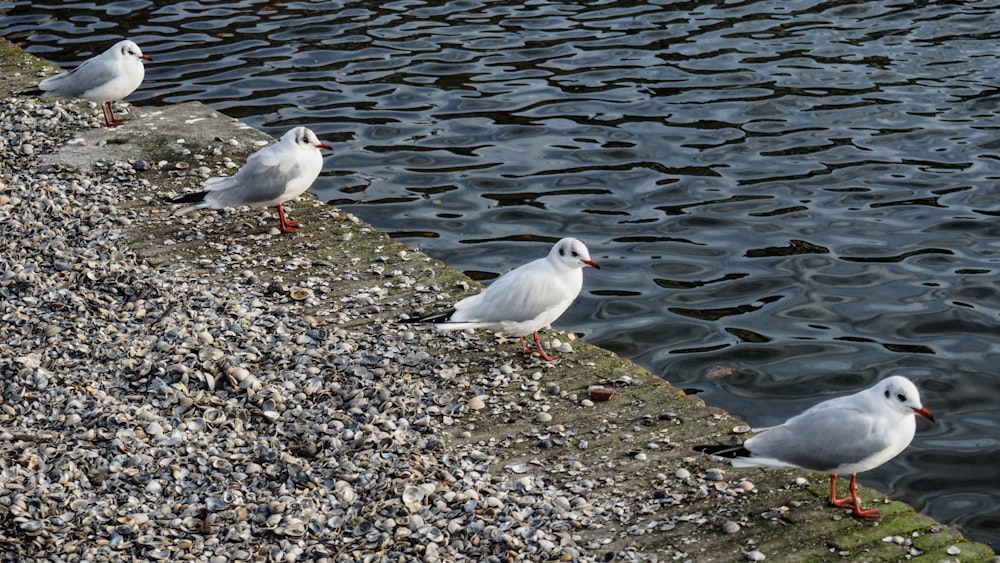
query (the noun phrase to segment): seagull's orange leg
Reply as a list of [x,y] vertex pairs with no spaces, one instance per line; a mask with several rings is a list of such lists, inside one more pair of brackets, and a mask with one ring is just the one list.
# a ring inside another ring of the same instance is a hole
[[830,474],[830,504],[837,507],[844,508],[853,508],[854,506],[851,497],[844,497],[840,498],[836,496],[836,490],[837,474]]
[[523,352],[527,357],[537,351],[542,359],[549,362],[556,360],[559,356],[551,356],[546,353],[540,342],[539,336],[537,330],[534,333],[534,340],[537,347],[536,349],[532,349],[528,348],[523,337],[520,338]]
[[284,233],[294,233],[298,231],[297,227],[298,227],[300,223],[296,221],[291,221],[287,219],[284,213],[282,204],[278,204],[277,206],[280,222],[280,231]]
[[850,490],[853,501],[853,510],[852,514],[857,517],[868,518],[880,518],[880,514],[879,510],[873,508],[871,509],[861,509],[861,503],[857,495],[856,484],[856,475],[852,474],[850,482]]
[[109,101],[102,104],[102,110],[107,126],[114,127],[124,123],[124,120],[120,119],[115,116],[113,111],[112,102]]

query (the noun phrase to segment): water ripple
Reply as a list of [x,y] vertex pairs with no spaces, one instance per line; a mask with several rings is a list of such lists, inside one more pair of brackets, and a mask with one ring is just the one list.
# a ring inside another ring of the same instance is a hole
[[247,0],[227,3],[124,0],[43,5],[17,0],[0,6],[0,33],[46,58],[70,64],[94,54],[127,33],[155,59],[133,100],[150,105],[198,100],[278,136],[293,124],[307,124],[336,145],[314,193],[483,280],[545,252],[549,242],[567,234],[584,238],[604,269],[587,274],[585,293],[560,322],[613,349],[758,425],[770,424],[822,398],[854,390],[898,369],[913,374],[942,423],[932,429],[923,428],[907,453],[864,478],[941,519],[961,523],[972,537],[1000,544],[1000,494],[988,484],[996,481],[1000,400],[995,364],[1000,294],[995,282],[1000,256],[995,183],[1000,179],[1000,67],[996,66],[997,2],[903,3],[836,3],[808,0],[715,3],[599,2],[578,3],[403,0],[383,3]]

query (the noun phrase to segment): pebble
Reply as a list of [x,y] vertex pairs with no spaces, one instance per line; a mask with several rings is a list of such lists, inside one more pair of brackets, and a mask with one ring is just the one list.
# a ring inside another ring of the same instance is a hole
[[741,527],[740,524],[734,521],[726,521],[722,526],[722,531],[727,534],[734,534],[740,531]]
[[719,482],[725,480],[725,473],[723,470],[716,468],[710,468],[705,473],[704,478],[709,481]]
[[764,554],[757,549],[752,549],[754,550],[749,551],[746,556],[749,561],[763,561],[767,558]]

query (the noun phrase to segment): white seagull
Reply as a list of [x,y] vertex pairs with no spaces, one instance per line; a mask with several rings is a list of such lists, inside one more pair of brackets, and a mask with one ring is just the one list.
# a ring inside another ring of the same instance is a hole
[[564,238],[555,244],[546,257],[534,260],[500,276],[479,293],[457,302],[452,309],[439,313],[407,319],[401,322],[415,323],[424,322],[436,323],[438,330],[489,329],[519,337],[524,355],[530,355],[535,351],[528,348],[523,337],[533,333],[539,356],[546,361],[558,359],[546,353],[539,340],[538,331],[547,327],[565,312],[581,291],[583,278],[582,269],[586,266],[600,269],[599,265],[591,259],[587,247],[576,238]]
[[321,172],[323,165],[323,156],[319,149],[332,149],[328,145],[320,141],[310,129],[300,126],[287,131],[277,143],[264,147],[250,156],[243,167],[234,176],[210,178],[203,183],[204,191],[187,194],[171,199],[171,203],[194,203],[189,206],[178,210],[175,214],[182,214],[197,209],[205,208],[220,209],[226,207],[248,206],[257,208],[276,206],[279,214],[281,232],[296,233],[299,222],[286,220],[282,204],[299,196],[309,188]]
[[[856,490],[856,474],[876,468],[898,455],[911,443],[915,433],[915,414],[921,415],[934,423],[933,415],[922,405],[918,390],[910,380],[902,376],[892,376],[861,392],[824,401],[779,425],[761,429],[741,446],[725,445],[695,446],[696,451],[731,458],[734,467],[770,467],[797,468],[830,474],[831,484],[830,504],[843,508],[852,507],[855,517],[876,518],[881,516],[877,509],[862,509]],[[850,474],[850,498],[836,496],[837,474]]]
[[124,122],[113,114],[112,102],[124,98],[136,90],[143,81],[145,72],[143,60],[150,60],[135,43],[129,40],[122,40],[101,54],[87,60],[69,72],[60,73],[45,79],[38,84],[38,89],[45,95],[82,98],[101,104],[106,124],[111,128]]

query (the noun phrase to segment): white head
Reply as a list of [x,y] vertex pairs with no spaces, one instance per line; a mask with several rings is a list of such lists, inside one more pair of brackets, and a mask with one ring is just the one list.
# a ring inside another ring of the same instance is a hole
[[144,55],[137,44],[130,40],[121,40],[110,48],[109,51],[118,57],[129,59],[144,60],[151,60],[149,56]]
[[595,261],[591,260],[587,247],[580,240],[573,238],[563,238],[554,245],[549,254],[549,259],[556,262],[564,265],[570,268],[582,268],[585,266],[590,266],[599,269],[601,268]]
[[298,148],[331,149],[331,147],[320,141],[312,130],[306,127],[300,126],[287,131],[281,138],[280,142],[296,146]]
[[890,408],[905,414],[918,414],[933,422],[934,418],[932,414],[922,406],[918,388],[906,377],[896,375],[885,379],[872,388]]

